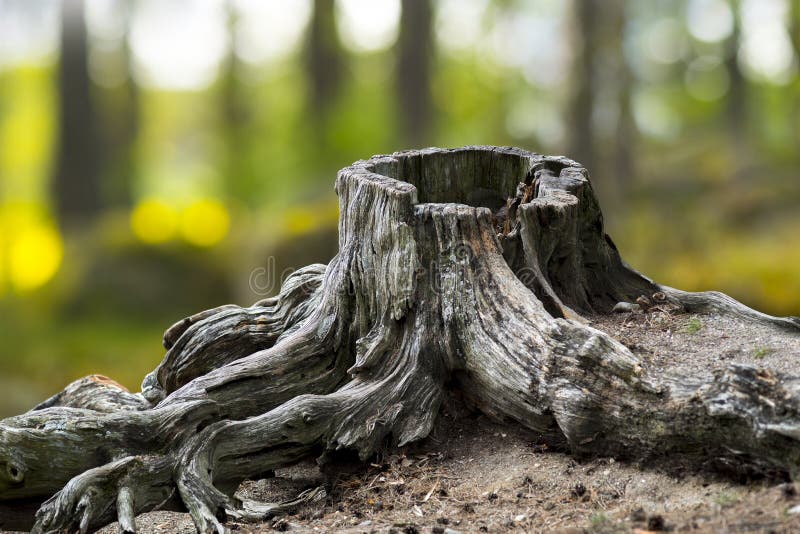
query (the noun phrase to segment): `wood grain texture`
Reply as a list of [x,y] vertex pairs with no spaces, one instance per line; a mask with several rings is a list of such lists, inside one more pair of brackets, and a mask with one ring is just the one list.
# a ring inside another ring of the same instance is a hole
[[365,461],[382,448],[401,446],[428,436],[447,390],[456,389],[471,406],[496,419],[534,429],[550,444],[568,447],[575,453],[637,458],[673,455],[701,463],[716,457],[795,472],[800,464],[800,381],[739,363],[705,378],[654,373],[622,344],[588,325],[582,313],[610,313],[616,304],[655,294],[676,308],[736,315],[790,332],[787,339],[800,341],[798,319],[769,317],[716,293],[688,293],[660,286],[626,266],[606,232],[585,168],[564,157],[547,157],[512,148],[469,147],[400,152],[357,162],[337,173],[336,190],[340,200],[339,253],[329,264],[302,268],[286,281],[279,295],[246,308],[230,305],[203,312],[174,324],[165,335],[166,358],[144,381],[141,393],[130,394],[106,379],[84,378],[29,412],[0,422],[0,528],[33,528],[36,532],[91,531],[119,519],[122,531],[134,532],[136,515],[154,509],[188,510],[199,532],[224,532],[227,517],[255,519],[321,496],[321,489],[284,504],[241,502],[231,496],[240,482],[316,454],[323,463],[338,450],[354,451]]

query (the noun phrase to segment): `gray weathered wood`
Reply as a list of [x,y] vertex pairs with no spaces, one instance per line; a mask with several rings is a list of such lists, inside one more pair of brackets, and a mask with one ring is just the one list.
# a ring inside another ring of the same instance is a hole
[[785,329],[789,340],[800,342],[798,319],[766,316],[717,293],[690,294],[661,286],[627,267],[603,228],[602,216],[585,169],[567,158],[542,156],[512,148],[468,147],[401,152],[355,163],[339,172],[335,187],[340,200],[339,253],[327,266],[315,265],[295,272],[277,296],[246,308],[230,305],[199,313],[172,326],[163,337],[167,355],[144,381],[141,394],[129,394],[106,379],[91,377],[74,384],[30,412],[0,422],[0,528],[31,527],[31,507],[37,506],[34,531],[94,530],[119,518],[122,531],[134,531],[136,514],[155,509],[187,510],[200,532],[224,532],[225,517],[255,519],[261,513],[282,511],[320,494],[310,493],[293,502],[272,505],[237,501],[231,495],[241,481],[322,451],[322,462],[335,450],[353,450],[366,460],[385,444],[400,446],[428,436],[448,388],[457,388],[471,406],[490,416],[535,430],[551,443],[568,446],[574,453],[637,458],[670,455],[701,462],[711,458],[729,458],[735,463],[756,462],[794,473],[800,464],[800,380],[746,365],[731,365],[709,378],[657,375],[617,340],[588,326],[584,313],[610,313],[617,304],[656,294],[678,310],[712,310]]

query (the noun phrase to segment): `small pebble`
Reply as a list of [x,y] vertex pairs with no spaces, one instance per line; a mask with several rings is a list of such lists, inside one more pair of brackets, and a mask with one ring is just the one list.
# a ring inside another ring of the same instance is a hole
[[613,307],[612,311],[615,313],[632,313],[641,311],[641,307],[639,304],[635,304],[627,302],[619,302]]

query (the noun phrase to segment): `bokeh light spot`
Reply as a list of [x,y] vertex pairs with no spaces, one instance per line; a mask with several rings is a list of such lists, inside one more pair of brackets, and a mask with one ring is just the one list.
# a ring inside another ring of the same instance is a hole
[[0,221],[0,298],[5,294],[7,286],[6,273],[6,243],[3,236],[7,234],[3,226],[2,221]]
[[346,47],[355,52],[372,52],[385,49],[392,45],[397,37],[401,9],[399,0],[340,0],[336,3],[337,13],[336,21],[341,39]]
[[732,34],[734,26],[734,15],[728,3],[723,0],[690,0],[686,15],[686,20],[690,34],[700,41],[709,42],[720,42]]
[[788,30],[789,16],[788,3],[783,0],[747,0],[742,5],[743,36],[737,59],[744,68],[744,73],[751,79],[781,85],[791,83],[796,74],[797,67],[794,47]]
[[256,64],[290,55],[298,46],[306,29],[311,13],[311,2],[307,0],[283,0],[279,2],[265,2],[261,0],[234,0],[234,5],[238,13],[234,43],[236,55],[245,62]]
[[647,32],[644,32],[644,54],[650,59],[661,64],[673,64],[681,60],[687,52],[687,46],[684,29],[680,22],[674,18],[666,17],[656,21],[649,26]]
[[207,88],[214,80],[218,73],[218,67],[228,49],[228,37],[225,24],[226,16],[223,2],[187,2],[179,0],[144,0],[134,4],[129,41],[134,61],[134,74],[138,83],[148,87],[170,90],[201,90]]
[[20,291],[27,291],[35,289],[45,284],[57,273],[63,258],[63,242],[58,232],[52,226],[44,225],[36,225],[18,231],[10,245],[9,252],[9,278],[14,288]]
[[145,243],[154,244],[166,242],[173,238],[176,232],[177,224],[177,213],[173,208],[164,202],[156,199],[148,199],[139,203],[131,214],[130,223],[132,231],[137,238]]
[[220,202],[213,199],[201,199],[192,203],[181,212],[180,231],[182,238],[195,246],[208,247],[218,244],[227,236],[230,225],[230,218],[227,208]]
[[680,132],[682,124],[678,115],[674,112],[665,96],[655,89],[641,89],[633,94],[633,115],[638,129],[644,133],[655,138],[665,139],[674,139]]
[[445,50],[453,52],[462,52],[474,47],[480,43],[483,30],[483,21],[488,4],[488,0],[472,0],[468,2],[457,0],[440,0],[436,5],[436,38]]
[[687,91],[691,96],[699,100],[709,102],[717,100],[725,96],[729,88],[729,78],[721,59],[715,56],[703,56],[694,60],[689,66],[685,75],[685,83]]

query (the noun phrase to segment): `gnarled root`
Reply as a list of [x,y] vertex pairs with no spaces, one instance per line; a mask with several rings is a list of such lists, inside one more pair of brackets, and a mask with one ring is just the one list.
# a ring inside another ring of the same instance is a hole
[[143,410],[153,406],[140,394],[132,394],[125,388],[113,380],[101,375],[92,375],[78,380],[70,384],[62,391],[36,406],[31,410],[35,411],[53,407],[71,407],[106,413],[129,410]]
[[118,520],[121,532],[135,532],[135,515],[152,510],[184,510],[175,490],[172,473],[175,465],[174,458],[167,456],[131,456],[87,471],[75,477],[57,494],[42,505],[37,513],[33,532],[91,531]]
[[249,308],[228,305],[204,311],[178,322],[167,330],[164,336],[164,346],[169,350],[157,368],[145,378],[142,387],[143,394],[151,403],[158,403],[168,395],[194,379],[222,366],[273,346],[285,334],[289,334],[314,312],[321,299],[320,289],[325,269],[324,265],[315,264],[296,271],[286,280],[278,297],[260,301]]

